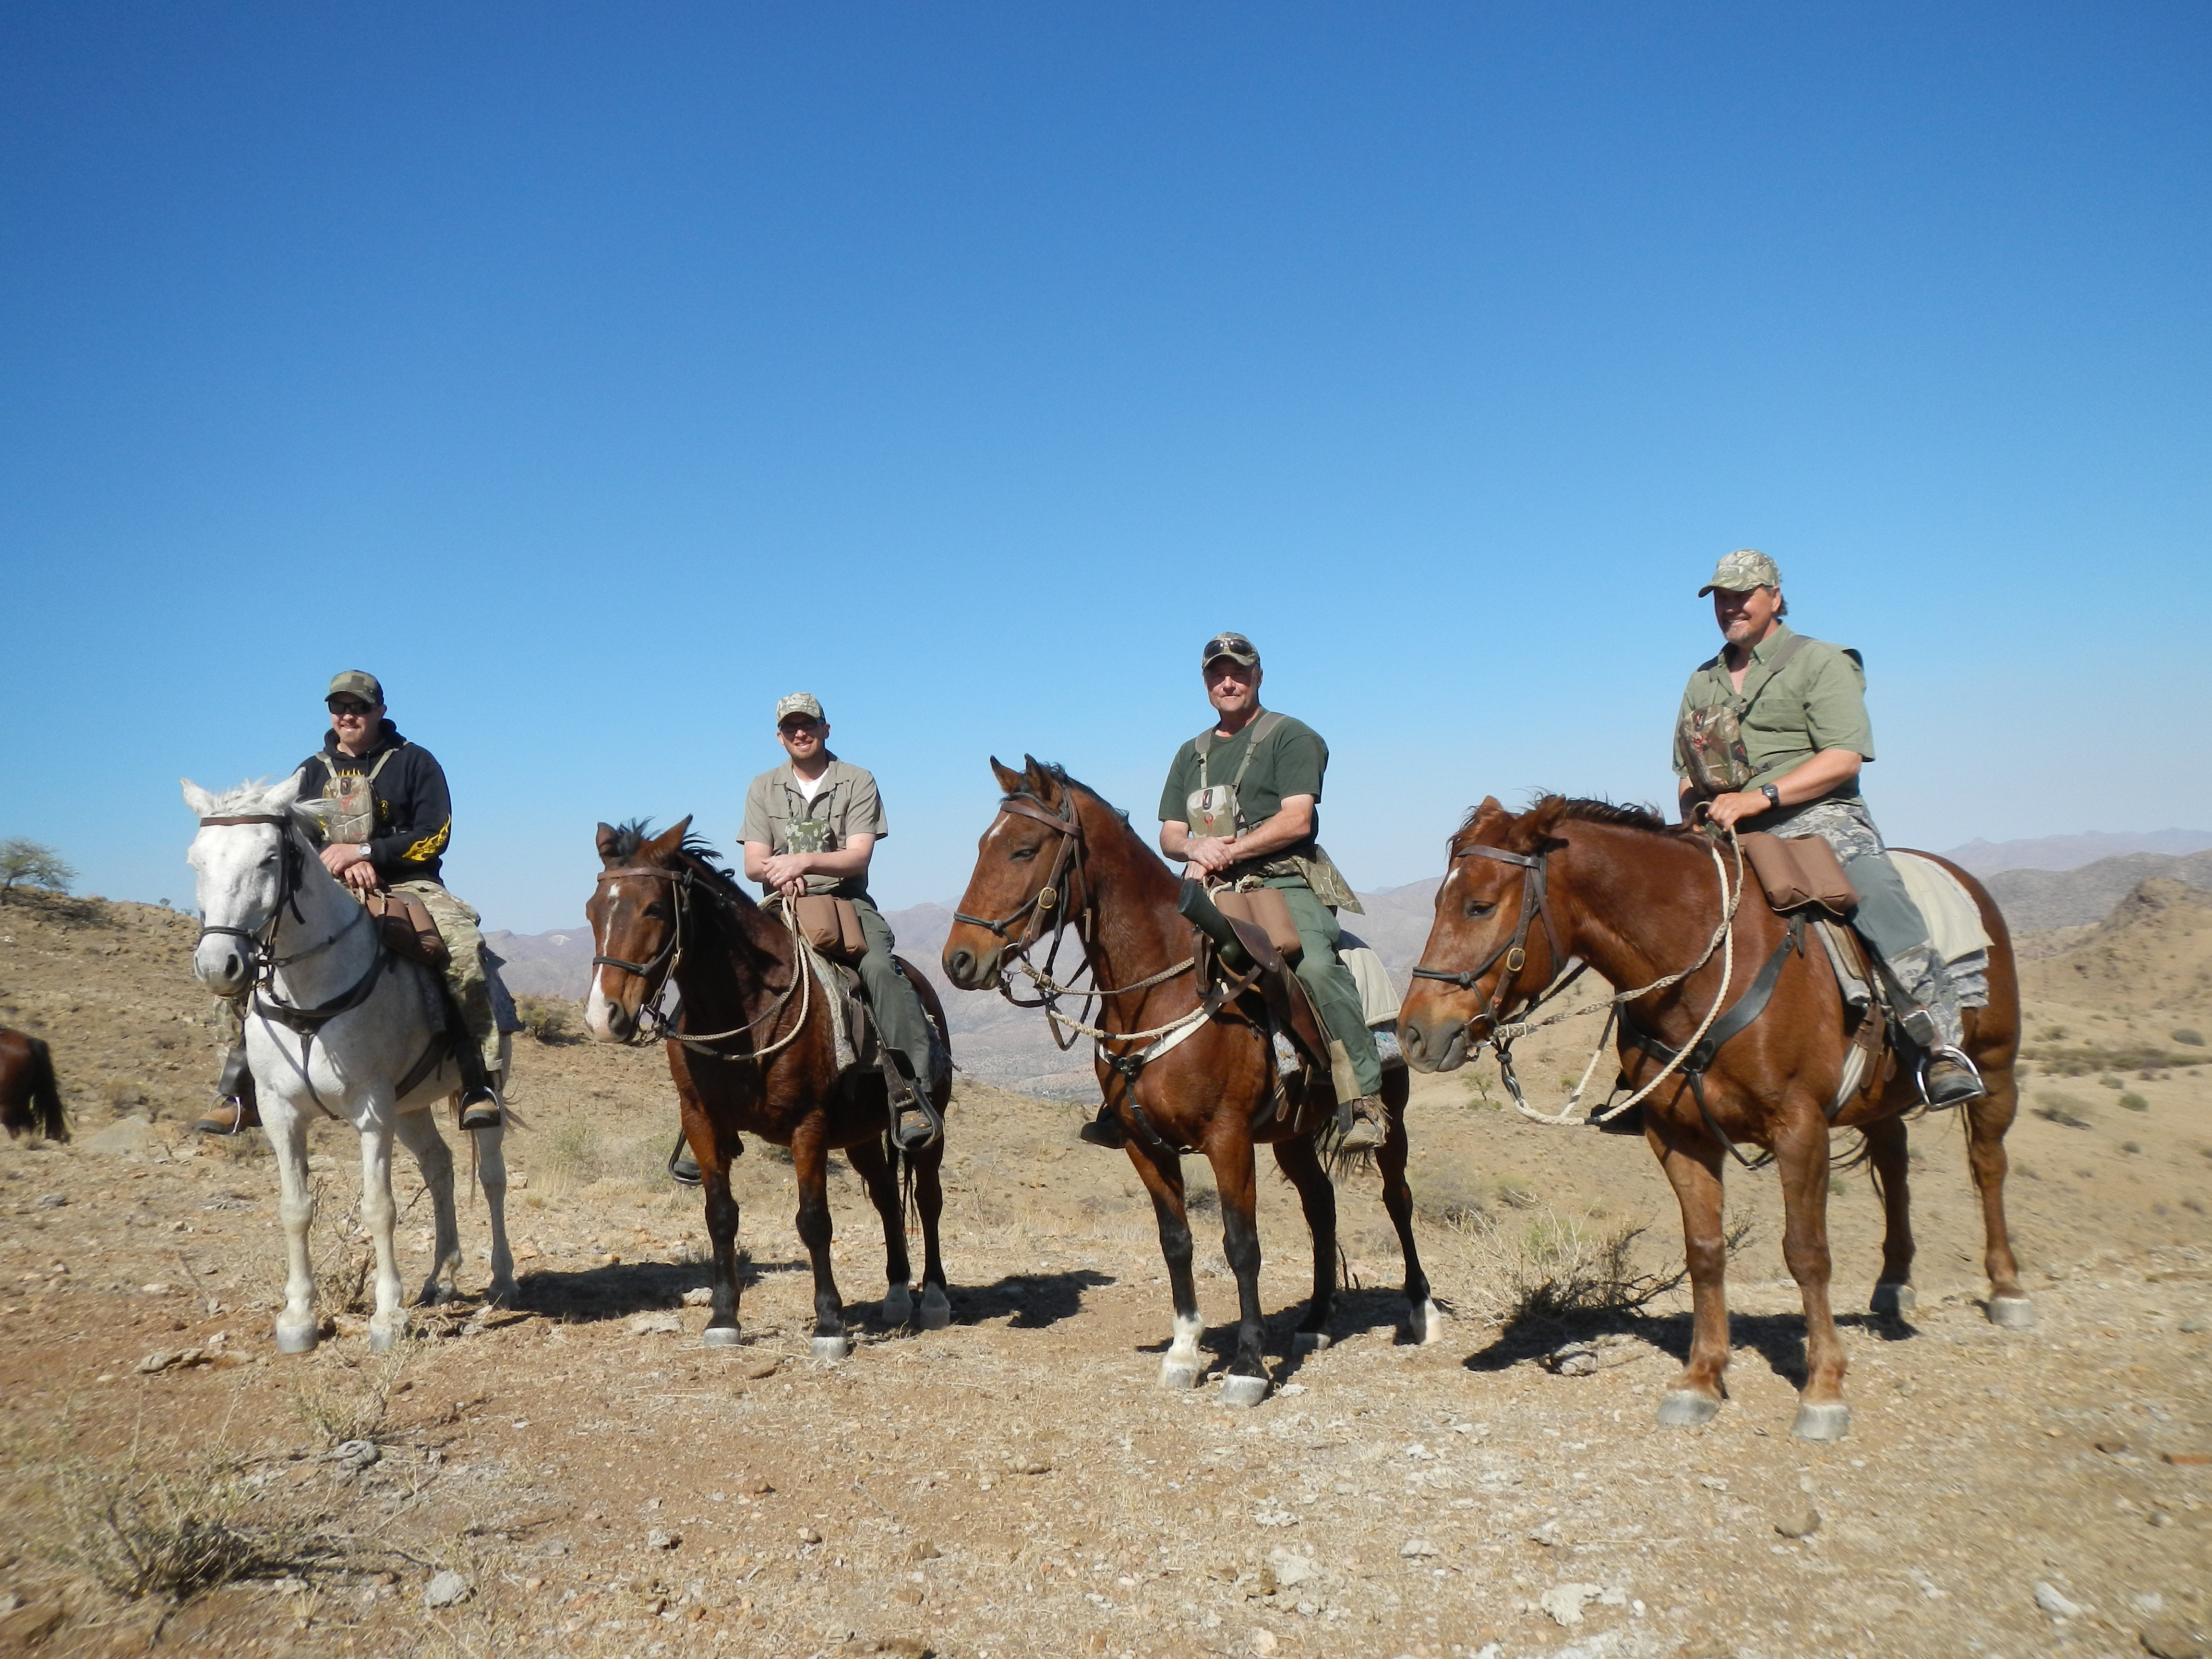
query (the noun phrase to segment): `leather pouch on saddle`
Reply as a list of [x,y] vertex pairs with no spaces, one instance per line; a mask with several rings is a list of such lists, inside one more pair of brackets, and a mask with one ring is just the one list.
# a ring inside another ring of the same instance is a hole
[[866,945],[855,903],[848,899],[808,895],[795,900],[797,921],[800,931],[816,952],[838,962],[856,964],[866,954]]
[[1783,838],[1766,833],[1749,833],[1741,836],[1741,848],[1774,912],[1785,914],[1808,906],[1816,906],[1838,919],[1847,918],[1855,909],[1859,899],[1832,846],[1820,836]]
[[1260,929],[1284,960],[1295,963],[1302,953],[1302,942],[1285,900],[1279,890],[1260,887],[1244,890],[1224,888],[1210,894],[1216,908],[1233,921],[1247,923]]
[[363,902],[380,933],[385,946],[398,957],[441,971],[447,966],[450,953],[426,907],[410,896],[379,890],[368,894]]
[[1279,1029],[1289,1035],[1312,1065],[1325,1073],[1330,1066],[1329,1044],[1307,994],[1285,959],[1260,925],[1224,914],[1217,901],[1232,896],[1225,891],[1209,896],[1196,881],[1185,879],[1178,907],[1203,939],[1212,942],[1220,954],[1224,969],[1238,976],[1256,968],[1259,975],[1257,986]]

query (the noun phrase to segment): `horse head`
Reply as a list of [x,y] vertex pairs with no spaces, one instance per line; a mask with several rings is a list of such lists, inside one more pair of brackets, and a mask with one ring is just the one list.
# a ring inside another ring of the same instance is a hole
[[191,960],[194,975],[218,996],[240,996],[250,985],[258,965],[254,942],[273,931],[281,908],[295,896],[309,859],[300,836],[311,836],[318,823],[309,805],[298,801],[305,774],[297,773],[274,787],[249,783],[218,797],[180,779],[184,800],[202,824],[186,856],[194,872],[196,902],[204,925]]
[[985,989],[997,982],[1008,952],[1018,952],[1060,926],[1066,917],[1068,878],[1081,858],[1084,831],[1078,806],[1079,793],[1062,773],[1025,755],[1024,770],[1017,771],[992,758],[990,764],[1004,793],[999,812],[979,840],[978,859],[941,956],[950,981],[964,990]]
[[586,1024],[594,1041],[626,1044],[637,1035],[643,1008],[658,995],[681,945],[681,891],[690,870],[682,855],[691,818],[688,816],[663,834],[647,839],[642,821],[618,827],[599,823],[595,842],[604,866],[585,910],[594,939],[593,974],[586,1010]]

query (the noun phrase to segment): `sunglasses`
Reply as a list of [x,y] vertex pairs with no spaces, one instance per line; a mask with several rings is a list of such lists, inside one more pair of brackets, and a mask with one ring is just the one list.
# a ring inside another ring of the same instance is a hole
[[358,718],[368,716],[374,712],[374,706],[356,700],[331,700],[327,705],[333,716]]

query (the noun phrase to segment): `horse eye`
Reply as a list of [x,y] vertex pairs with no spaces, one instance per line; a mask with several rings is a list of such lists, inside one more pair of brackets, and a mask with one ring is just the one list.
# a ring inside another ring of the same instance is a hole
[[1465,903],[1465,915],[1471,918],[1485,916],[1493,912],[1497,907],[1493,902],[1471,899]]
[[1032,860],[1036,856],[1037,848],[1034,847],[1025,847],[1015,850],[1011,855],[1012,861],[1024,861]]
[[666,919],[668,913],[663,906],[657,902],[647,906],[644,913],[648,917],[658,920]]

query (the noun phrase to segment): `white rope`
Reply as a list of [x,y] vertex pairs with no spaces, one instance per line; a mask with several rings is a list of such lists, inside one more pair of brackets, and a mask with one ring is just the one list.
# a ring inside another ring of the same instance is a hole
[[[1528,1120],[1551,1127],[1578,1127],[1609,1121],[1641,1103],[1683,1064],[1726,1007],[1733,967],[1733,925],[1742,895],[1745,880],[1741,845],[1731,826],[1728,831],[1735,858],[1735,880],[1732,889],[1717,845],[1707,847],[1716,867],[1723,902],[1723,916],[1703,956],[1688,968],[1644,986],[1537,1022],[1516,1022],[1494,1029],[1491,1041],[1503,1059],[1506,1047],[1521,1036],[1600,1008],[1607,1009],[1607,1018],[1588,1065],[1557,1116],[1546,1115],[1529,1107],[1514,1090],[1515,1108]],[[1722,979],[1714,1001],[1697,1029],[1656,1077],[1626,1099],[1589,1117],[1575,1116],[1584,1092],[1609,1046],[1613,1028],[1624,1005],[1685,980],[1709,963],[1717,949],[1723,958]]]
[[[1203,1004],[1170,1024],[1139,1032],[1110,1032],[1058,1012],[1048,1001],[1044,1008],[1049,1024],[1102,1042],[1146,1042],[1203,1021],[1210,1017]],[[1042,988],[1049,983],[1025,961],[1018,961],[1014,964]],[[1170,978],[1190,965],[1188,962],[1165,975]]]

